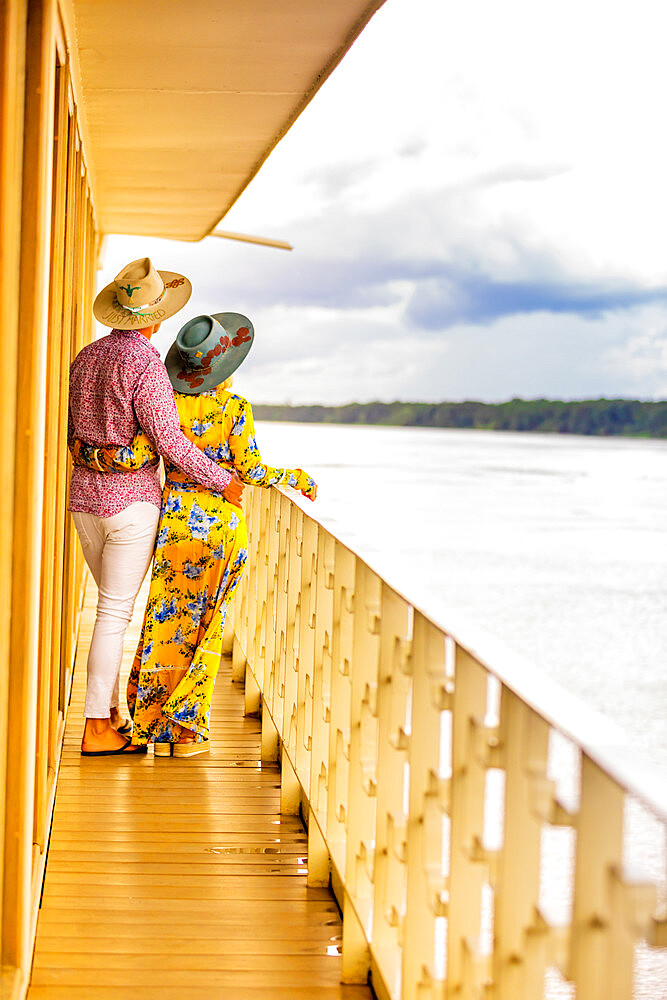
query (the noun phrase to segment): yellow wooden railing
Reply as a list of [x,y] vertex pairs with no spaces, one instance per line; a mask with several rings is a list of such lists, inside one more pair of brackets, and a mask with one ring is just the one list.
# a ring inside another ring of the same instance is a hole
[[[667,794],[615,727],[500,647],[473,650],[413,606],[352,551],[279,490],[248,490],[246,509],[250,540],[248,569],[233,610],[233,677],[245,683],[247,712],[262,712],[262,759],[282,759],[282,811],[303,814],[308,830],[308,881],[313,887],[331,882],[344,914],[343,981],[365,982],[369,974],[378,997],[407,1000],[453,997],[535,1000],[549,994],[586,1000],[630,1000],[638,941],[645,952],[666,945],[667,925],[659,910],[657,876],[641,877],[628,871],[623,818],[629,799],[641,801],[661,836],[667,823]],[[562,897],[559,916],[552,913],[554,892]]]

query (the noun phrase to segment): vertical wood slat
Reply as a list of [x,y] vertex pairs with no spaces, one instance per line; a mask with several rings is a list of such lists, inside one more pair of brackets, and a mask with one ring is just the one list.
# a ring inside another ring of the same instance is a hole
[[4,884],[3,931],[4,961],[23,969],[28,967],[31,946],[30,929],[31,917],[37,697],[41,533],[43,497],[46,351],[52,169],[55,56],[54,40],[55,10],[53,0],[37,0],[29,5],[27,28],[27,53],[19,301],[22,334],[17,386],[17,415],[15,440],[17,472],[14,491],[12,605],[8,714],[22,738],[15,745],[20,751],[7,769],[7,824],[5,848],[5,872],[11,876]]
[[52,188],[46,394],[46,420],[44,450],[44,472],[41,559],[42,570],[39,630],[39,660],[40,666],[38,691],[35,798],[33,839],[41,851],[45,849],[47,801],[50,775],[54,775],[53,760],[49,755],[57,720],[52,717],[51,685],[53,670],[52,653],[54,646],[59,646],[59,591],[56,578],[62,575],[61,554],[62,526],[58,514],[62,515],[61,493],[58,489],[60,471],[65,465],[66,446],[62,441],[61,377],[62,359],[62,271],[64,252],[64,199],[66,162],[63,152],[63,136],[66,92],[63,68],[57,65],[55,75],[53,175]]
[[69,461],[67,446],[69,349],[70,330],[65,321],[64,308],[65,289],[67,160],[68,154],[69,119],[67,94],[69,66],[65,63],[59,67],[57,79],[57,106],[55,152],[57,167],[54,179],[54,230],[59,240],[52,245],[51,311],[52,321],[49,328],[58,329],[60,348],[56,378],[58,388],[56,453],[58,457],[54,504],[55,510],[53,568],[53,627],[49,655],[51,666],[49,695],[51,708],[48,745],[48,767],[53,770],[64,717],[59,697],[60,677],[60,657],[62,638],[62,616],[63,582],[67,513],[65,507]]
[[277,690],[277,660],[280,655],[280,634],[278,618],[279,588],[278,583],[280,538],[279,494],[272,489],[269,493],[269,504],[267,538],[267,592],[266,615],[266,631],[264,643],[264,685],[265,697],[270,713],[274,713]]
[[262,711],[262,760],[268,762],[278,760],[279,744],[278,718],[275,712],[275,704],[277,693],[277,666],[276,659],[280,654],[280,635],[278,627],[278,610],[279,604],[278,583],[280,532],[279,505],[279,495],[277,491],[269,490],[266,526],[266,574],[267,586],[263,625],[263,703],[268,711]]
[[295,505],[290,503],[287,497],[282,496],[281,501],[282,509],[281,518],[285,519],[289,518],[289,549],[286,555],[287,571],[285,583],[286,589],[287,607],[284,691],[284,722],[283,727],[285,743],[295,770],[297,766],[298,683],[300,664],[300,640],[302,609],[302,596],[301,587],[302,571],[301,566],[303,535],[303,512]]
[[632,951],[625,940],[612,938],[613,918],[613,871],[621,871],[623,856],[623,791],[584,754],[582,761],[581,786],[581,803],[576,825],[577,830],[573,913],[571,935],[569,978],[576,984],[577,994],[588,1000],[632,1000]]
[[466,650],[457,646],[456,651],[453,703],[451,803],[450,885],[448,915],[448,961],[447,978],[449,990],[460,990],[474,979],[481,925],[481,896],[484,877],[482,866],[474,858],[475,843],[481,842],[484,824],[485,768],[477,756],[477,731],[486,714],[487,672]]
[[301,577],[299,587],[301,598],[301,609],[299,625],[299,648],[297,694],[297,729],[296,770],[306,795],[310,794],[312,740],[314,651],[315,637],[314,627],[315,621],[316,565],[318,528],[313,520],[302,515],[301,526]]
[[355,592],[355,555],[337,540],[334,546],[333,608],[329,713],[329,722],[327,838],[330,848],[335,844],[340,877],[345,877],[346,856],[342,846],[345,842],[348,813],[348,769],[350,734],[351,689],[350,682],[353,636],[353,619]]
[[549,739],[549,726],[512,692],[503,686],[500,713],[500,739],[505,777],[505,824],[503,842],[499,855],[495,885],[494,995],[500,998],[514,996],[521,998],[541,994],[546,968],[546,949],[537,947],[542,938],[538,925],[542,821],[535,804],[537,783],[546,782]]
[[451,708],[451,692],[446,670],[445,634],[419,612],[415,612],[411,659],[412,687],[412,717],[409,753],[410,781],[406,868],[407,888],[402,980],[404,1000],[416,1000],[421,995],[420,987],[438,983],[442,989],[444,979],[443,956],[439,955],[438,926],[446,917],[448,895],[445,869],[443,817],[448,805],[449,774],[442,774],[440,769],[442,728],[441,713]]
[[227,615],[223,637],[223,651],[232,655],[232,677],[235,682],[244,682],[247,663],[247,626],[249,610],[248,603],[248,580],[252,573],[251,562],[253,556],[249,529],[250,507],[249,502],[252,491],[246,491],[242,505],[246,524],[247,540],[246,549],[247,553],[246,564],[246,571],[243,575],[239,584],[233,600],[233,613]]
[[335,543],[333,538],[319,527],[317,539],[317,558],[315,580],[315,601],[313,687],[312,709],[310,799],[325,832],[327,827],[328,799],[328,776],[332,642],[333,620],[333,591]]
[[[72,108],[69,114],[67,161],[65,256],[63,299],[63,328],[69,341],[71,362],[78,351],[75,323],[74,294],[76,274],[77,220],[78,213],[76,171],[77,120],[76,109]],[[71,517],[65,517],[63,577],[62,591],[63,595],[61,626],[61,668],[59,690],[59,704],[61,711],[65,713],[75,647],[75,627],[77,603],[76,537]],[[65,500],[69,500],[68,487]]]
[[256,570],[257,581],[256,590],[255,624],[252,655],[253,671],[260,689],[264,691],[265,679],[265,641],[267,625],[266,621],[269,580],[268,579],[268,542],[269,506],[264,497],[256,498],[257,508],[257,518],[254,526],[258,539]]
[[259,597],[259,553],[260,533],[259,528],[260,506],[256,491],[247,491],[244,495],[244,506],[248,536],[248,569],[242,580],[244,606],[247,608],[247,621],[238,623],[241,629],[234,639],[234,658],[237,663],[245,659],[245,714],[258,714],[260,710],[260,686],[255,677],[256,661],[257,613]]
[[233,674],[235,680],[243,680],[249,667],[250,643],[250,618],[252,609],[256,606],[256,601],[251,599],[250,589],[251,585],[256,579],[255,567],[256,557],[256,535],[252,530],[253,504],[253,491],[245,491],[242,503],[246,522],[247,540],[247,555],[246,570],[241,579],[238,593],[235,599],[236,609],[233,625],[232,650]]
[[[18,295],[20,273],[23,118],[27,0],[6,0],[0,6],[0,325],[3,333],[3,390],[0,396],[0,563],[4,568],[13,565],[13,538],[17,369],[18,347]],[[8,713],[10,661],[9,642],[11,615],[11,575],[5,572],[0,575],[0,786],[4,792],[0,796],[0,860],[5,856],[6,798],[6,774],[11,762],[8,745]],[[5,865],[0,863],[0,965],[11,965],[12,956],[4,946],[4,917]]]
[[410,619],[411,608],[406,600],[383,582],[381,597],[379,678],[377,696],[378,732],[377,796],[374,880],[375,898],[373,920],[373,941],[382,960],[390,988],[395,991],[400,981],[401,967],[400,946],[405,909],[405,864],[407,755],[410,739],[411,680],[408,663],[408,642],[411,630]]
[[346,827],[346,872],[347,890],[370,941],[372,935],[378,745],[377,707],[380,643],[381,580],[361,560],[356,560],[353,630],[353,641],[350,676],[350,695],[351,699],[348,816]]
[[276,644],[274,656],[275,662],[275,672],[272,713],[278,727],[280,739],[285,741],[287,733],[286,722],[284,718],[284,704],[285,680],[288,656],[287,649],[287,617],[288,597],[287,592],[290,545],[290,512],[288,499],[277,491],[273,491],[276,499],[275,508],[275,533],[278,545],[278,554],[276,572],[275,628]]

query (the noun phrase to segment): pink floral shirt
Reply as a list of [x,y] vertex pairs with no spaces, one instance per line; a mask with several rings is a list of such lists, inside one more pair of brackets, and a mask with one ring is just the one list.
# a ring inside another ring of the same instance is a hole
[[[110,334],[84,347],[73,361],[70,371],[68,442],[78,439],[95,446],[125,446],[130,444],[136,432],[142,427],[159,452],[189,476],[213,491],[223,492],[232,477],[210,459],[182,433],[172,387],[165,367],[157,351],[145,336],[137,331],[112,330]],[[81,466],[74,466],[70,484],[69,510],[109,517],[139,500],[161,506],[161,487],[158,461],[137,471],[103,473]]]

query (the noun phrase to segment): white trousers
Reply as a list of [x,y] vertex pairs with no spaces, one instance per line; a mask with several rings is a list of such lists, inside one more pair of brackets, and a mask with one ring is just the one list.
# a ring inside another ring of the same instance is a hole
[[73,512],[73,518],[85,559],[98,587],[98,600],[95,624],[87,663],[87,691],[84,712],[86,718],[109,718],[111,709],[119,705],[119,677],[125,633],[133,612],[134,603],[152,558],[160,508],[148,502],[136,502],[111,517],[100,517],[89,513]]

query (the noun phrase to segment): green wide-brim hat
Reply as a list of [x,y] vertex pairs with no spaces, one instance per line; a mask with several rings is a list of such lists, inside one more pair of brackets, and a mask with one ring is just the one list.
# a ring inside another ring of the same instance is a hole
[[216,314],[198,316],[190,320],[180,329],[174,342],[168,352],[165,363],[174,390],[186,394],[196,394],[215,388],[227,379],[240,365],[246,357],[254,341],[254,329],[250,320],[244,315],[232,311]]

